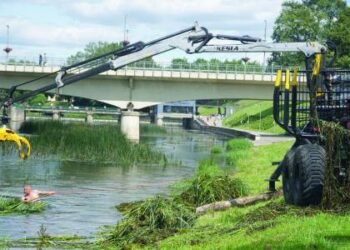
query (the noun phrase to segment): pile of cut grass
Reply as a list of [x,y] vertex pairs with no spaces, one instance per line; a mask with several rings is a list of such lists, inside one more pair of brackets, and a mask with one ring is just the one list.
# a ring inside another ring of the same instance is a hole
[[128,166],[137,163],[158,163],[164,160],[164,155],[158,152],[153,151],[150,147],[144,144],[135,144],[129,141],[121,132],[119,127],[115,125],[89,125],[77,123],[64,123],[57,121],[30,121],[23,124],[20,132],[33,134],[30,140],[32,145],[32,151],[35,156],[55,156],[63,160],[69,160],[90,162],[109,163],[119,165]]
[[186,206],[180,203],[175,202],[173,199],[158,195],[135,205],[125,212],[124,217],[118,224],[110,228],[102,233],[103,238],[99,244],[104,247],[111,246],[121,248],[133,245],[133,244],[142,245],[150,244],[174,234],[182,229],[191,227],[195,220],[195,214]]
[[[350,203],[350,132],[339,124],[332,122],[321,122],[321,132],[323,140],[321,142],[326,151],[326,162],[325,177],[323,191],[322,207],[329,209],[333,209],[338,207],[345,203]],[[342,180],[334,174],[337,172],[334,167],[340,165],[345,168],[346,173],[346,177]]]
[[8,198],[0,197],[0,215],[13,214],[11,213],[22,214],[26,214],[37,213],[41,212],[46,208],[47,204],[43,202],[23,203],[19,198]]
[[182,192],[178,198],[184,203],[194,208],[199,206],[217,201],[228,200],[243,196],[247,194],[247,188],[241,180],[230,175],[224,174],[221,168],[215,163],[213,159],[209,159],[211,160],[202,161],[199,165],[198,169],[195,175],[188,184],[188,185],[184,187]]

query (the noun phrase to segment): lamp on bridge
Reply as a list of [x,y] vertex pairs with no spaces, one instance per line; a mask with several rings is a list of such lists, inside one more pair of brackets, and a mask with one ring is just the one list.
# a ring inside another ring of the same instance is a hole
[[7,45],[3,50],[6,54],[7,56],[7,60],[9,55],[9,54],[13,49],[9,47],[9,30],[10,26],[8,25],[6,25],[7,29]]
[[244,57],[241,59],[245,64],[251,59],[249,57]]

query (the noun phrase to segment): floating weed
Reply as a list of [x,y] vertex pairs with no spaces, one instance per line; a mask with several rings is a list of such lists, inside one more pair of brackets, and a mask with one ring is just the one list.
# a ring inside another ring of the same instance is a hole
[[48,205],[44,202],[23,203],[19,198],[6,198],[0,197],[0,215],[4,215],[13,213],[22,214],[38,213],[43,211],[47,206]]

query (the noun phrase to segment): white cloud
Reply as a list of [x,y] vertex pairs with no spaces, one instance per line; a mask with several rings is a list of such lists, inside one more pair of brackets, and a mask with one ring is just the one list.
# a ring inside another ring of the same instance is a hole
[[[7,16],[0,14],[0,23],[9,23],[14,32],[11,39],[15,46],[33,48],[50,48],[54,53],[54,47],[59,51],[74,51],[91,41],[120,41],[123,37],[123,25],[124,15],[127,15],[128,22],[127,27],[130,31],[129,37],[132,41],[141,40],[148,41],[190,26],[197,20],[202,25],[207,27],[210,32],[237,35],[249,35],[262,37],[264,32],[264,20],[268,20],[268,34],[272,33],[272,25],[280,10],[283,0],[244,0],[154,0],[114,0],[88,1],[78,0],[74,1],[62,0],[51,1],[45,0],[13,0],[12,3],[30,3],[33,8],[40,5],[50,6],[57,10],[60,15],[64,15],[65,21],[57,25],[44,21],[38,22],[28,16],[24,17],[16,13],[6,13]],[[36,16],[41,13],[31,13]],[[2,42],[4,37],[0,35]]]

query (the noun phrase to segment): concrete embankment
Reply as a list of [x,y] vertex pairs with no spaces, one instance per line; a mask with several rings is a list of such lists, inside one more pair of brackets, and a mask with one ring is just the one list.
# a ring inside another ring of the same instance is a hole
[[194,129],[198,129],[209,133],[212,133],[229,138],[242,137],[248,138],[254,142],[254,145],[265,145],[279,142],[284,141],[294,140],[294,137],[293,137],[286,135],[282,135],[270,134],[244,130],[233,128],[218,127],[212,126],[207,125],[205,122],[200,119],[196,118],[193,123],[193,127]]

